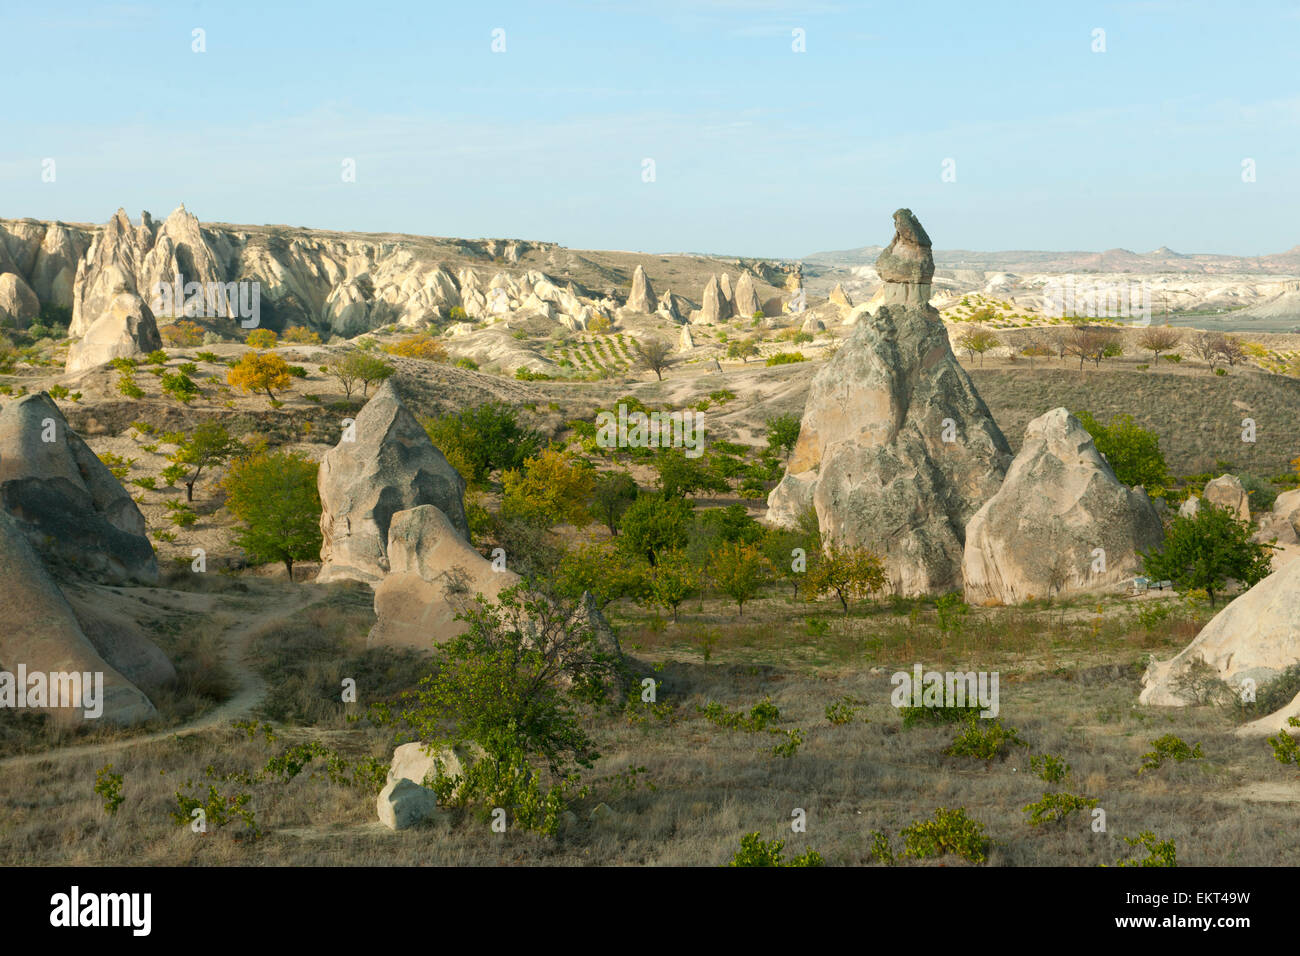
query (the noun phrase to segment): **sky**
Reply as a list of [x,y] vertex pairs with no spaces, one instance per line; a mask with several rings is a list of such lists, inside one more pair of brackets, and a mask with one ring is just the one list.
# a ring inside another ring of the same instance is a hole
[[80,3],[0,1],[0,57],[7,94],[0,115],[0,216],[103,223],[121,205],[135,222],[144,208],[160,219],[182,202],[202,220],[441,236],[543,239],[578,248],[791,258],[890,241],[894,208],[911,207],[941,250],[1173,250],[1257,256],[1300,245],[1300,2],[850,2],[846,0],[535,0],[531,2],[358,0]]

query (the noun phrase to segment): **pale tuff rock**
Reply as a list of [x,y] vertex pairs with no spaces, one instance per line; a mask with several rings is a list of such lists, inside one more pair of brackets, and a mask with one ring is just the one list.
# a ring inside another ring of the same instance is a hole
[[1300,488],[1279,495],[1274,503],[1272,511],[1261,515],[1259,529],[1254,540],[1265,543],[1274,542],[1276,549],[1272,552],[1274,568],[1278,568],[1300,556]]
[[1023,443],[997,493],[978,510],[966,527],[963,569],[966,601],[975,604],[993,602],[1009,604],[1040,597],[1113,588],[1140,569],[1140,552],[1159,546],[1163,537],[1160,521],[1146,494],[1123,486],[1095,447],[1089,433],[1065,408],[1057,408],[1029,423]]
[[390,829],[396,831],[404,830],[432,819],[444,819],[443,812],[439,810],[436,793],[405,778],[401,778],[386,785],[377,798],[376,808],[379,821]]
[[[463,775],[471,764],[485,754],[478,745],[429,747],[419,741],[401,745],[395,748],[387,778],[389,784],[405,779],[421,786],[432,785],[439,779],[450,779]],[[440,761],[442,766],[440,773],[438,766]]]
[[153,316],[147,304],[134,293],[120,292],[81,335],[69,345],[65,367],[67,372],[74,373],[105,364],[116,358],[128,358],[148,353],[162,347],[162,341]]
[[754,313],[763,310],[752,276],[747,272],[742,272],[739,277],[735,286],[733,299],[736,314],[742,317],[752,317]]
[[652,313],[655,309],[655,298],[653,290],[642,266],[638,264],[634,271],[630,293],[625,307],[628,311],[638,313]]
[[714,323],[728,319],[732,314],[730,301],[722,291],[718,278],[715,274],[709,280],[704,289],[701,309],[697,320],[706,323]]
[[728,274],[724,273],[719,278],[719,290],[720,294],[725,301],[732,314],[737,314],[735,298],[730,279]]
[[693,307],[689,300],[668,290],[660,297],[656,311],[658,315],[677,323],[684,323],[691,315]]
[[1224,607],[1183,651],[1167,662],[1152,661],[1143,679],[1139,703],[1166,706],[1181,706],[1192,702],[1179,684],[1198,660],[1207,664],[1213,674],[1237,691],[1246,677],[1255,680],[1257,687],[1262,687],[1284,670],[1300,661],[1300,561],[1292,561],[1275,571]]
[[437,507],[463,537],[469,534],[463,506],[464,481],[403,404],[390,378],[384,382],[354,420],[351,442],[348,434],[322,458],[318,478],[322,510],[322,567],[317,580],[323,583],[343,579],[377,582],[389,571],[389,524],[396,513],[425,504]]
[[793,527],[804,507],[815,507],[821,530],[838,544],[868,548],[882,555],[893,592],[909,595],[940,593],[960,588],[966,526],[978,508],[998,490],[1011,458],[1009,446],[965,372],[953,356],[942,320],[924,301],[916,307],[882,307],[874,316],[862,318],[848,339],[811,382],[799,438],[782,481],[768,498],[770,522]]
[[889,245],[882,251],[875,264],[876,271],[884,283],[883,304],[927,306],[930,298],[934,267],[930,238],[909,209],[899,209],[894,214],[895,234]]
[[[0,614],[6,623],[0,630],[0,668],[16,675],[19,665],[24,665],[28,673],[87,673],[103,675],[103,714],[96,719],[127,726],[158,716],[152,702],[124,676],[108,664],[83,633],[73,609],[26,540],[23,532],[9,515],[0,510],[0,566],[3,570],[4,587],[0,591]],[[86,719],[85,706],[52,710],[57,717],[74,723]]]
[[830,294],[829,299],[832,303],[845,308],[853,309],[853,302],[845,291],[843,287],[842,283],[836,283]]
[[1235,735],[1239,737],[1255,737],[1275,735],[1280,731],[1285,731],[1294,736],[1300,736],[1300,731],[1289,723],[1289,719],[1293,717],[1300,717],[1300,693],[1291,702],[1276,712],[1242,726],[1235,731]]
[[36,295],[22,278],[17,273],[7,272],[0,275],[0,322],[9,321],[18,329],[24,329],[40,314],[40,303]]
[[427,505],[396,513],[391,522],[387,548],[392,570],[375,585],[375,609],[377,620],[368,637],[368,646],[393,646],[427,650],[464,632],[466,624],[455,616],[473,606],[478,595],[495,602],[501,591],[520,582],[518,576],[507,570],[496,570],[491,563],[474,550],[440,510]]
[[1203,491],[1203,499],[1207,503],[1230,510],[1239,521],[1250,521],[1249,498],[1240,481],[1236,476],[1225,474],[1208,482]]
[[801,327],[801,331],[811,334],[825,331],[825,323],[815,314],[810,312]]
[[146,533],[145,519],[124,488],[78,435],[72,431],[54,402],[44,392],[9,401],[0,410],[0,507],[11,515],[32,544],[48,562],[67,566],[113,582],[157,583],[157,561]]
[[788,292],[788,296],[783,304],[782,311],[788,313],[796,313],[802,311],[807,305],[805,292],[802,279],[802,272],[801,268],[788,274],[784,289]]
[[19,276],[41,302],[68,308],[73,307],[73,287],[78,264],[91,242],[91,235],[84,230],[57,222],[47,224],[32,219],[0,224],[0,273],[11,272]]
[[695,344],[693,338],[689,325],[682,325],[680,332],[678,350],[684,352],[695,348]]
[[1192,495],[1182,502],[1178,510],[1178,516],[1185,518],[1194,518],[1199,512],[1201,505],[1201,500],[1198,496]]

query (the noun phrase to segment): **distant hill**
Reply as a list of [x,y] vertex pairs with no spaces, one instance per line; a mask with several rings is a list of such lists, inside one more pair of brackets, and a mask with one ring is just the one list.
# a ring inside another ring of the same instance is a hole
[[[1166,247],[1147,253],[1137,253],[1123,249],[1113,249],[1102,252],[1072,251],[1007,251],[985,252],[966,250],[934,250],[934,258],[937,268],[1023,273],[1059,272],[1064,273],[1096,272],[1111,273],[1131,272],[1141,274],[1169,272],[1176,273],[1233,274],[1249,273],[1272,274],[1300,274],[1300,244],[1284,252],[1256,257],[1245,257],[1211,254],[1180,254]],[[876,245],[847,250],[818,252],[805,257],[802,261],[824,268],[847,268],[873,264],[883,247]]]

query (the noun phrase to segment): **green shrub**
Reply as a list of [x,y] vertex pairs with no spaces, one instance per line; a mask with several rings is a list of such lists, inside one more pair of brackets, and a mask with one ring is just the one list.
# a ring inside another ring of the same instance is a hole
[[1143,831],[1135,838],[1121,837],[1131,847],[1140,847],[1148,851],[1146,858],[1129,857],[1120,861],[1116,864],[1121,867],[1176,867],[1176,847],[1173,839],[1159,841],[1152,831]]
[[806,360],[805,356],[800,352],[793,352],[791,353],[777,353],[767,358],[765,364],[769,367],[802,362]]
[[96,794],[103,798],[105,813],[111,816],[115,814],[124,799],[122,795],[123,774],[112,773],[113,765],[109,764],[97,771],[95,784],[93,789]]
[[853,722],[860,708],[856,705],[862,702],[846,696],[835,702],[826,705],[825,714],[827,721],[834,726],[842,726]]
[[1167,760],[1178,762],[1204,758],[1199,742],[1191,747],[1180,738],[1172,734],[1168,734],[1151,741],[1152,751],[1143,755],[1143,764],[1138,771],[1139,775],[1148,771],[1158,769]]
[[[1280,730],[1276,736],[1268,738],[1268,742],[1273,749],[1275,758],[1280,764],[1295,764],[1300,767],[1300,739],[1284,730]],[[1293,716],[1288,718],[1288,725],[1300,729],[1300,717]]]
[[948,854],[956,855],[974,863],[984,863],[992,841],[986,836],[984,825],[968,818],[965,808],[950,809],[939,808],[934,811],[934,820],[918,820],[908,825],[901,833],[905,846],[902,857],[918,859],[935,858]]
[[736,867],[818,867],[824,865],[824,861],[820,854],[812,849],[786,862],[782,860],[783,841],[779,840],[763,841],[758,831],[742,836],[740,849],[733,857],[727,866]]
[[1075,812],[1096,807],[1100,801],[1071,794],[1058,792],[1044,793],[1039,801],[1026,805],[1022,811],[1031,815],[1026,822],[1031,826],[1038,826],[1048,823],[1062,823]]
[[981,721],[976,717],[968,716],[963,731],[943,752],[949,756],[965,756],[988,760],[1005,757],[1013,746],[1028,746],[1027,742],[1021,739],[1014,728],[1005,727],[999,719],[994,719],[981,726]]
[[1030,760],[1031,771],[1047,783],[1061,783],[1070,772],[1070,765],[1061,758],[1050,754],[1032,756]]

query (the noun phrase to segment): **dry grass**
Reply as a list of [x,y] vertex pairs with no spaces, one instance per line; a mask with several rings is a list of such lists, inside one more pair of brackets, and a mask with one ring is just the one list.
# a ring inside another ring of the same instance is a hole
[[[719,601],[690,606],[681,626],[660,626],[634,609],[618,621],[637,676],[659,679],[671,716],[641,720],[608,713],[587,721],[601,751],[592,795],[574,808],[579,819],[554,838],[491,831],[472,817],[395,834],[375,822],[373,793],[304,774],[290,783],[216,784],[224,795],[247,790],[263,836],[249,840],[238,822],[200,836],[170,820],[178,786],[239,771],[253,773],[289,744],[315,739],[351,758],[389,756],[390,733],[346,720],[346,705],[337,704],[337,678],[353,670],[382,697],[418,680],[420,663],[363,650],[368,610],[361,594],[339,587],[288,627],[280,625],[252,638],[253,661],[273,689],[266,705],[282,737],[272,743],[227,728],[153,741],[105,756],[83,755],[5,768],[0,780],[0,861],[9,864],[509,865],[513,864],[716,865],[728,861],[745,831],[786,840],[787,856],[814,847],[833,865],[868,864],[871,830],[885,830],[899,849],[900,828],[942,806],[965,806],[994,839],[990,865],[1090,865],[1113,862],[1128,852],[1118,837],[1148,829],[1177,842],[1180,864],[1296,865],[1300,848],[1276,836],[1294,826],[1300,782],[1293,768],[1278,766],[1265,743],[1232,738],[1233,715],[1210,707],[1167,711],[1135,709],[1140,659],[1151,651],[1164,655],[1182,646],[1206,614],[1202,609],[1178,614],[1147,633],[1123,601],[1083,602],[1048,607],[972,609],[960,634],[939,634],[932,607],[919,601],[841,615],[828,604],[810,608],[775,596],[755,602],[741,619]],[[998,669],[1002,676],[1000,717],[1032,745],[993,763],[941,754],[957,731],[951,726],[904,729],[890,701],[890,673],[917,662],[942,669]],[[1074,768],[1069,791],[1096,797],[1107,814],[1108,833],[1092,834],[1085,817],[1058,828],[1030,828],[1021,809],[1048,788],[1029,773],[1028,757],[1043,752],[1062,755]],[[793,758],[773,756],[774,735],[719,729],[696,711],[710,701],[745,709],[767,697],[781,709],[780,729],[803,729],[805,740]],[[1202,744],[1206,758],[1136,776],[1150,740],[1168,732]],[[110,818],[93,790],[96,770],[109,761],[124,778],[124,805]],[[833,727],[824,708],[846,697],[863,703],[853,723]],[[653,788],[624,786],[609,777],[642,765]],[[1246,806],[1245,786],[1264,783],[1283,796]],[[602,800],[616,811],[612,822],[588,822],[589,811]],[[788,823],[796,807],[807,812],[808,834],[792,834]],[[808,617],[828,622],[820,637],[807,634]],[[700,634],[711,634],[710,662],[703,661]]]

